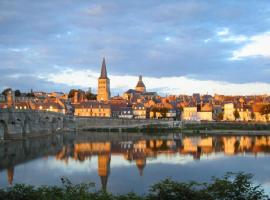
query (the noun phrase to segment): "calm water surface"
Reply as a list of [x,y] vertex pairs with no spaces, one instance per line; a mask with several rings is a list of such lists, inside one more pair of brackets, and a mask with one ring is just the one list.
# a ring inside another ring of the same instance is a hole
[[236,172],[241,171],[254,174],[254,178],[257,183],[262,184],[269,195],[270,193],[270,136],[242,136],[232,135],[228,136],[214,135],[209,136],[205,135],[197,135],[195,136],[182,134],[150,135],[139,133],[132,134],[118,133],[67,133],[22,141],[5,142],[0,144],[0,187],[4,187],[17,183],[23,183],[35,185],[56,185],[61,184],[60,177],[68,177],[73,183],[88,182],[95,182],[97,190],[103,187],[109,191],[115,193],[124,193],[132,191],[142,194],[147,192],[149,186],[165,178],[170,177],[175,180],[182,181],[187,181],[191,180],[200,181],[209,181],[212,176],[223,176],[227,171]]

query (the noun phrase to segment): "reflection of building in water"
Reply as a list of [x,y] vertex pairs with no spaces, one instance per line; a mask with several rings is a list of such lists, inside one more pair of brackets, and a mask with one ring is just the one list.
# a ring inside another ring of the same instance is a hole
[[239,150],[242,151],[247,151],[251,149],[252,145],[252,141],[250,137],[248,137],[244,136],[240,138],[239,145]]
[[186,153],[191,152],[197,152],[198,142],[198,138],[184,138],[183,141],[183,151],[181,152],[185,153],[186,151]]
[[64,160],[67,165],[68,163],[68,161],[71,151],[70,147],[67,145],[68,146],[63,146],[62,150],[55,156],[57,160]]
[[111,143],[109,142],[97,142],[93,143],[79,143],[74,145],[74,159],[77,160],[83,161],[87,158],[92,156],[93,155],[98,155],[98,154],[107,152],[107,153],[111,152]]
[[98,157],[98,174],[100,177],[103,191],[104,190],[106,190],[107,185],[108,177],[110,173],[110,162],[111,158],[110,154],[99,154]]
[[191,155],[195,159],[199,159],[203,155],[208,155],[215,152],[223,152],[226,154],[231,155],[246,152],[257,154],[259,152],[270,152],[270,136],[259,136],[255,137],[245,136],[209,136],[205,137],[201,136],[185,136],[177,140],[169,139],[165,139],[133,140],[128,140],[124,141],[122,140],[111,142],[112,141],[100,142],[84,142],[75,144],[71,146],[67,145],[56,155],[56,159],[63,160],[67,163],[67,158],[72,157],[76,160],[83,161],[92,157],[93,156],[98,156],[98,173],[100,177],[103,189],[106,189],[108,178],[110,174],[110,167],[111,155],[121,155],[126,160],[136,163],[139,173],[142,176],[147,163],[147,159],[153,159],[161,155],[169,155],[178,153],[181,155]]
[[267,153],[265,152],[270,152],[270,136],[259,136],[257,137],[256,137],[254,142],[253,153],[257,154],[258,153],[262,152]]
[[12,185],[13,181],[14,173],[14,167],[12,167],[14,166],[10,167],[7,169],[7,173],[8,181],[9,185]]
[[235,154],[235,145],[237,140],[236,137],[223,137],[224,151],[225,154],[231,155]]
[[208,154],[212,152],[213,150],[213,138],[211,137],[204,138],[198,137],[187,137],[183,139],[183,146],[181,150],[180,151],[181,154],[189,154],[193,155],[194,159],[200,159],[201,154]]

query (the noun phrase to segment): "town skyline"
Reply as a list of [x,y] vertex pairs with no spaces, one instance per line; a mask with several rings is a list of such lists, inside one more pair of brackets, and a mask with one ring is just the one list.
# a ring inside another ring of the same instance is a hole
[[142,75],[149,89],[164,94],[190,94],[194,93],[236,95],[270,94],[269,65],[270,40],[268,1],[250,1],[250,3],[230,1],[211,2],[207,1],[176,1],[172,0],[168,2],[150,0],[146,2],[119,1],[115,2],[107,0],[103,1],[79,2],[71,0],[67,1],[56,1],[37,2],[24,0],[20,1],[0,1],[0,72],[1,76],[0,89],[4,89],[8,87],[24,90],[55,91],[67,91],[72,88],[97,88],[96,79],[99,75],[100,60],[106,56],[111,82],[112,95],[117,95],[136,84],[138,75]]

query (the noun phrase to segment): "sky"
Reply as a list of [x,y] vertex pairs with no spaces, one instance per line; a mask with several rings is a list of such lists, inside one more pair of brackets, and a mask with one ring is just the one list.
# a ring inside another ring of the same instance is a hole
[[148,91],[156,91],[162,94],[191,94],[197,92],[204,94],[222,93],[227,95],[270,94],[270,2],[266,0],[257,1],[247,0],[215,0],[195,1],[167,0],[169,1],[155,0],[55,0],[38,1],[34,0],[0,0],[0,90],[9,87],[26,91],[33,89],[37,91],[68,91],[72,88],[86,89],[90,87],[95,91],[97,87],[97,79],[100,73],[102,58],[106,58],[107,68],[113,95],[121,94],[130,88],[134,88],[138,80],[138,75],[143,75],[143,79]]

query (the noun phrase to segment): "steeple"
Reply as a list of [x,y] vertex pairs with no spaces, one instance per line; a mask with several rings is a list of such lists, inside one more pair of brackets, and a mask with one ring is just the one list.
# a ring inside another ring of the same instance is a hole
[[105,58],[103,58],[101,70],[101,73],[100,78],[103,79],[107,79],[107,74],[106,65]]
[[142,76],[140,74],[139,79],[139,80],[136,86],[135,90],[139,92],[143,92],[142,93],[146,92],[146,88],[142,80]]
[[99,78],[98,79],[98,89],[97,100],[100,101],[106,101],[110,99],[110,80],[107,75],[107,72],[105,58],[103,58],[101,69],[101,73]]

